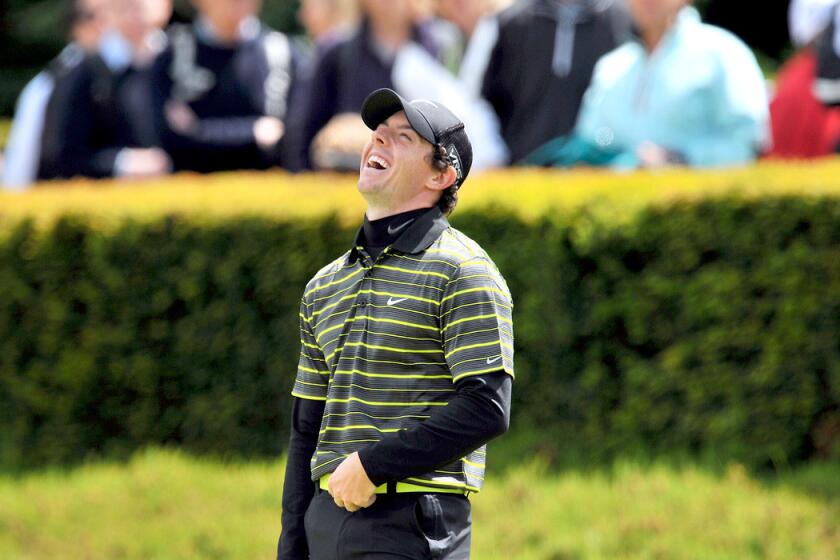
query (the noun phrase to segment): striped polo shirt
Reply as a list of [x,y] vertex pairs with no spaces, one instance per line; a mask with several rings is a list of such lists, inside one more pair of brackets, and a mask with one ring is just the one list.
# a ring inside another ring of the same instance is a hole
[[[436,206],[416,219],[397,240],[374,260],[358,245],[319,271],[306,286],[300,310],[301,353],[293,393],[296,397],[326,401],[315,454],[310,462],[313,482],[336,469],[345,457],[379,440],[385,434],[415,427],[454,397],[456,381],[471,376],[500,371],[514,375],[511,293],[497,268],[479,245],[451,226]],[[403,481],[433,489],[456,488],[477,492],[482,487],[485,465],[485,445],[468,455],[428,473]]]

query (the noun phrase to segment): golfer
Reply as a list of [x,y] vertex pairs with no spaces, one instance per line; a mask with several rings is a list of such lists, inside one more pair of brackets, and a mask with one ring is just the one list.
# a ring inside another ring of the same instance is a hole
[[470,494],[481,490],[485,471],[485,443],[508,429],[513,365],[512,303],[510,293],[496,266],[478,244],[449,225],[446,217],[455,207],[458,192],[470,170],[473,152],[462,122],[444,106],[425,100],[407,101],[389,89],[379,89],[366,98],[361,116],[373,133],[363,153],[358,188],[367,203],[367,211],[352,248],[317,273],[304,290],[300,314],[301,352],[294,389],[293,424],[283,494],[283,526],[278,548],[278,559],[469,559],[471,529]]

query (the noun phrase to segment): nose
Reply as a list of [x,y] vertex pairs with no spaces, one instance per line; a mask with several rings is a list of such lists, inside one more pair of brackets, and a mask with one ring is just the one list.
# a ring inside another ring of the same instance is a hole
[[373,135],[374,142],[380,144],[385,145],[388,140],[387,129],[381,125],[374,130]]

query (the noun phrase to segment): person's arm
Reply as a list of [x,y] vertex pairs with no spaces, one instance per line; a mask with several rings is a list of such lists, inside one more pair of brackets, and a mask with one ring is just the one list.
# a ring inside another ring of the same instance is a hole
[[21,93],[17,102],[5,153],[5,161],[2,172],[5,187],[15,190],[23,190],[37,180],[40,155],[40,140],[43,129],[47,105],[54,88],[54,81],[48,72],[42,71],[27,84]]
[[314,493],[314,484],[311,478],[311,459],[315,450],[326,401],[329,373],[325,360],[309,323],[306,304],[302,301],[299,315],[300,321],[301,352],[292,395],[296,397],[293,406],[291,435],[284,481],[282,503],[282,528],[277,549],[278,560],[295,560],[309,558],[304,525],[304,516]]
[[613,124],[609,119],[605,107],[608,94],[613,86],[611,76],[615,74],[611,66],[615,64],[615,56],[606,55],[596,63],[590,83],[584,95],[573,134],[568,138],[574,142],[566,147],[567,151],[563,153],[561,165],[568,166],[579,164],[591,164],[592,154],[605,153],[611,154],[606,164],[619,168],[632,168],[639,167],[641,163],[637,155],[632,148],[622,144],[616,139]]
[[309,89],[305,103],[302,108],[303,114],[298,148],[303,168],[312,169],[310,150],[313,141],[318,133],[338,111],[338,100],[337,95],[339,84],[340,60],[343,49],[349,48],[347,44],[342,42],[325,51],[317,62],[309,84]]
[[282,529],[278,544],[277,560],[304,560],[309,557],[304,524],[304,516],[314,493],[314,485],[310,473],[310,461],[316,449],[319,430],[325,406],[324,401],[299,398],[295,398],[293,404],[292,423],[283,488],[282,507]]
[[150,72],[152,88],[152,113],[157,135],[166,151],[175,155],[175,159],[212,156],[213,153],[224,153],[230,150],[245,149],[256,144],[255,125],[262,115],[258,114],[224,117],[200,118],[194,113],[188,104],[173,95],[174,84],[171,74],[173,63],[173,45],[158,55]]
[[446,285],[440,307],[440,325],[444,354],[457,391],[446,407],[436,410],[428,419],[414,427],[385,435],[380,440],[351,455],[337,468],[330,479],[330,491],[337,504],[351,511],[368,506],[376,485],[424,473],[463,457],[507,429],[510,404],[510,386],[513,373],[513,349],[512,304],[509,290],[493,264],[488,259],[479,257],[461,264],[456,274]]
[[686,139],[686,144],[677,148],[690,166],[704,167],[746,164],[754,160],[765,147],[769,137],[769,105],[766,86],[762,73],[752,52],[736,38],[727,36],[719,47],[719,66],[716,83],[710,84],[712,92],[711,104],[713,108],[708,131],[704,134],[693,135]]
[[56,82],[56,86],[50,103],[55,111],[48,111],[49,122],[45,124],[45,133],[56,136],[51,142],[55,146],[54,163],[57,177],[66,178],[81,176],[100,178],[113,176],[115,164],[120,148],[116,146],[100,148],[94,145],[95,128],[98,122],[95,103],[92,92],[96,73],[100,71],[103,80],[111,77],[104,75],[108,70],[98,70],[103,63],[93,54]]
[[493,373],[467,378],[456,383],[457,393],[446,406],[435,410],[428,419],[411,429],[388,434],[378,442],[366,447],[359,452],[359,457],[368,477],[375,486],[427,473],[461,458],[506,431],[509,425],[512,378],[502,370]]

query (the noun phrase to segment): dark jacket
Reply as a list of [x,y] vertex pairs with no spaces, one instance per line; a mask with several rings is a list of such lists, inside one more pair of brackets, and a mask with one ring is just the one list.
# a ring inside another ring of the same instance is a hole
[[[317,61],[307,96],[308,101],[302,126],[301,156],[309,167],[309,148],[317,133],[335,116],[342,113],[359,113],[366,97],[377,88],[394,88],[391,76],[393,61],[384,60],[374,50],[368,21],[364,20],[354,35],[326,49]],[[430,30],[424,26],[416,26],[413,32],[415,41],[437,57],[438,46]]]
[[[176,25],[170,29],[168,47],[156,59],[152,69],[154,120],[164,148],[172,158],[174,170],[188,170],[202,172],[244,169],[263,169],[276,165],[294,167],[291,157],[290,135],[286,135],[275,149],[265,151],[257,145],[253,132],[255,121],[264,116],[272,116],[284,120],[298,101],[296,77],[299,63],[294,45],[285,35],[263,28],[253,37],[231,46],[222,45],[203,39],[194,26]],[[194,131],[184,134],[172,129],[166,119],[165,108],[169,100],[185,103],[198,118]]]
[[148,70],[139,70],[131,67],[116,71],[110,69],[99,54],[86,55],[82,62],[71,68],[62,70],[57,74],[55,88],[47,107],[42,135],[39,179],[70,178],[76,176],[102,178],[114,176],[116,156],[122,148],[144,148],[158,145],[159,141],[148,117],[151,108]]
[[589,84],[594,66],[598,59],[630,37],[632,25],[629,15],[621,2],[610,0],[583,0],[581,11],[569,25],[573,27],[573,46],[568,74],[560,75],[555,71],[555,42],[561,18],[556,0],[523,0],[499,14],[499,39],[490,57],[482,93],[494,108],[500,119],[502,135],[510,150],[512,162],[517,162],[547,141],[570,132],[574,127],[582,98]]

